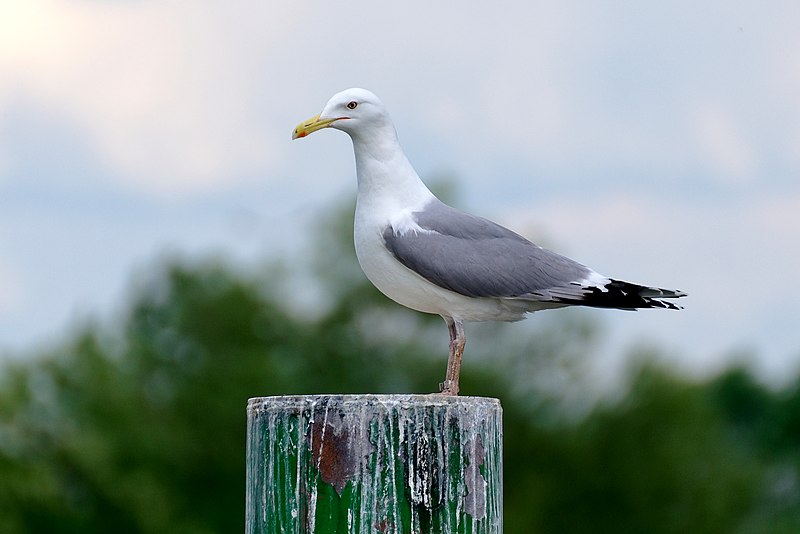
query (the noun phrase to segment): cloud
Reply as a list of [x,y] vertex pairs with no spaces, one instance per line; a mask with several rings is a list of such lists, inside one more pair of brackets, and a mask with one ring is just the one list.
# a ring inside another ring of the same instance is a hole
[[712,176],[722,182],[736,184],[746,183],[755,177],[757,165],[753,142],[745,137],[744,130],[737,123],[733,114],[712,105],[699,107],[694,117],[694,136],[701,161],[709,170]]
[[6,265],[0,264],[0,316],[10,313],[17,308],[24,293],[19,286],[20,277]]
[[0,72],[4,80],[0,98],[0,107],[30,106],[73,121],[115,173],[115,178],[127,187],[158,194],[218,188],[265,167],[275,159],[275,139],[268,126],[269,114],[259,114],[252,104],[258,100],[259,78],[252,75],[278,50],[281,34],[281,10],[260,20],[260,31],[254,31],[255,20],[221,5],[209,4],[190,9],[180,5],[154,2],[79,2],[59,0],[19,0],[4,3],[0,11]]
[[[160,2],[98,2],[55,0],[9,0],[0,7],[0,107],[27,106],[72,119],[119,185],[157,194],[215,191],[287,170],[290,165],[286,133],[301,117],[288,106],[321,106],[330,94],[356,84],[376,90],[391,106],[397,120],[415,132],[448,142],[465,168],[489,168],[512,153],[529,165],[565,166],[579,153],[596,165],[612,160],[675,166],[676,139],[689,133],[699,146],[700,160],[722,180],[744,180],[756,161],[746,132],[751,125],[731,116],[731,106],[699,110],[678,127],[671,120],[686,94],[683,85],[734,40],[741,13],[727,12],[719,25],[732,31],[711,33],[704,55],[687,55],[719,14],[713,9],[700,10],[701,21],[687,21],[680,10],[659,9],[659,25],[648,16],[554,3],[509,5],[496,11],[479,4],[425,6],[424,17],[413,5],[377,7],[370,2],[355,2],[347,9],[325,2],[260,4],[199,2],[190,7]],[[712,102],[718,87],[701,87],[691,97]],[[723,79],[730,75],[730,63],[710,67]]]

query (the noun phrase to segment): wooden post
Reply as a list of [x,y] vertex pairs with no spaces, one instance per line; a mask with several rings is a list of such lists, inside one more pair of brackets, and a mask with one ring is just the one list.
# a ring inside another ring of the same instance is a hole
[[404,533],[502,533],[502,410],[498,399],[433,395],[318,395],[254,398],[248,401],[246,524],[247,534]]

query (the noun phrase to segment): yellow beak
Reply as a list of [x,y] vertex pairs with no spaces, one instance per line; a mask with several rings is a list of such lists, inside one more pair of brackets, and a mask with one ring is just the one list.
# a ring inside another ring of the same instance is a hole
[[301,123],[294,129],[292,139],[302,138],[318,130],[328,127],[339,118],[320,119],[320,115],[317,115]]

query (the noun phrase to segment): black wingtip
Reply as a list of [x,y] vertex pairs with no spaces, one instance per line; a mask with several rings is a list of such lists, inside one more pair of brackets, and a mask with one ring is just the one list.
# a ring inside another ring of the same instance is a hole
[[641,285],[613,279],[604,285],[585,288],[586,292],[579,299],[562,299],[558,301],[570,304],[601,308],[613,308],[625,310],[631,310],[651,308],[658,308],[676,310],[680,310],[684,307],[662,299],[672,299],[685,297],[688,293],[678,290],[672,290]]

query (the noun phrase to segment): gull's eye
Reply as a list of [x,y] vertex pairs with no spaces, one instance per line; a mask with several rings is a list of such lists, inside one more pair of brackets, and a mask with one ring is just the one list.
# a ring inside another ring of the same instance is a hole
[[351,110],[356,108],[358,104],[356,101],[351,101],[345,106],[349,109],[351,109]]

